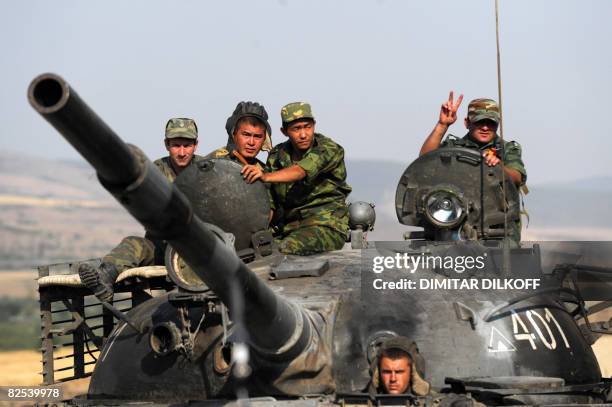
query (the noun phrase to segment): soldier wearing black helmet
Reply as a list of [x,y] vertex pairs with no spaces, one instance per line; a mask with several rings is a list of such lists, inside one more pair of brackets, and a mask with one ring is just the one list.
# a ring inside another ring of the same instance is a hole
[[[81,281],[101,300],[106,301],[112,300],[114,281],[123,270],[136,267],[164,264],[164,253],[166,246],[165,241],[157,240],[145,234],[145,237],[131,236],[126,237],[109,253],[103,257],[99,267],[95,268],[87,264],[81,264],[78,270]],[[166,124],[164,144],[169,156],[154,161],[155,166],[162,172],[169,181],[173,182],[178,175],[189,166],[204,158],[195,154],[198,143],[198,130],[195,121],[189,118],[171,118]]]
[[263,168],[263,163],[256,158],[260,151],[270,151],[272,147],[271,140],[271,128],[268,122],[268,115],[263,105],[256,102],[245,101],[238,103],[233,113],[227,120],[225,127],[228,135],[227,145],[208,154],[205,158],[225,158],[245,164],[252,164],[257,165]]

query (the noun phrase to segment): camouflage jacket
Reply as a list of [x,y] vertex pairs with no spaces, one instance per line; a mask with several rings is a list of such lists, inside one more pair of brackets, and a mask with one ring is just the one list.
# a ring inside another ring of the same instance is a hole
[[[169,156],[154,160],[154,165],[160,170],[169,181],[174,182],[177,175],[171,164]],[[188,165],[191,165],[204,159],[204,157],[194,154],[191,161]]]
[[[233,149],[233,145],[227,145],[227,146],[219,148],[207,154],[204,158],[205,159],[221,158],[228,159],[235,162],[240,163],[240,161],[231,153]],[[247,159],[246,158],[247,162],[252,161],[256,165],[262,169],[264,169],[264,163],[256,158],[252,160]]]
[[[169,155],[154,161],[154,165],[159,169],[170,182],[174,182],[177,176],[171,164]],[[155,264],[163,264],[164,254],[166,247],[166,242],[160,239],[154,237],[148,232],[145,233],[145,238],[153,242],[155,249]],[[202,156],[196,155],[194,154],[189,165],[190,166],[204,159]]]
[[461,138],[449,134],[443,142],[442,141],[441,147],[446,146],[454,146],[478,149],[482,151],[492,147],[496,148],[497,154],[503,161],[505,166],[519,172],[522,177],[521,185],[525,185],[527,178],[527,173],[522,158],[522,149],[520,144],[514,141],[504,141],[502,147],[502,141],[500,137],[496,135],[494,139],[488,144],[481,146],[470,138],[468,134]]
[[299,161],[293,161],[291,156],[293,149],[290,140],[277,145],[271,150],[266,165],[266,172],[277,171],[298,164],[306,173],[306,177],[298,182],[290,183],[273,183],[270,188],[271,202],[271,208],[280,213],[284,231],[304,226],[323,225],[345,233],[348,227],[348,212],[345,200],[352,189],[346,182],[346,170],[344,160],[344,149],[329,138],[315,132],[313,145],[302,157]]

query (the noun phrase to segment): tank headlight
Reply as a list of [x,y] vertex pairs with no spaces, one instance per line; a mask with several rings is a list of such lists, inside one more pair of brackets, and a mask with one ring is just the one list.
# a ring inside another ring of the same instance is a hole
[[450,191],[445,191],[437,190],[428,195],[425,201],[425,213],[429,221],[436,226],[444,228],[452,228],[458,226],[463,219],[465,212],[462,200],[454,193]]

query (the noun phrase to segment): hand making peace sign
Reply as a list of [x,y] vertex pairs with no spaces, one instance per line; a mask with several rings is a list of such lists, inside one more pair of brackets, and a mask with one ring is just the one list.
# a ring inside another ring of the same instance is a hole
[[439,119],[439,123],[443,125],[449,126],[453,124],[457,119],[457,111],[463,99],[462,93],[454,104],[454,92],[450,90],[448,101],[442,104],[441,107]]

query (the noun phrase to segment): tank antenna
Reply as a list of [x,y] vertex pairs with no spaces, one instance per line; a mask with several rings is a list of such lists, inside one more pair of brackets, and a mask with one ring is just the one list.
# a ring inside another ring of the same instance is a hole
[[[504,134],[503,129],[504,125],[503,114],[502,89],[501,66],[500,38],[499,27],[499,0],[495,0],[495,14],[496,36],[496,50],[497,72],[498,99],[500,119],[499,128],[499,134],[502,146],[504,146]],[[503,255],[502,270],[504,275],[508,275],[510,270],[508,236],[507,212],[508,210],[506,196],[506,178],[504,162],[505,149],[502,149],[501,165],[502,173],[502,194],[504,205],[504,234]]]

